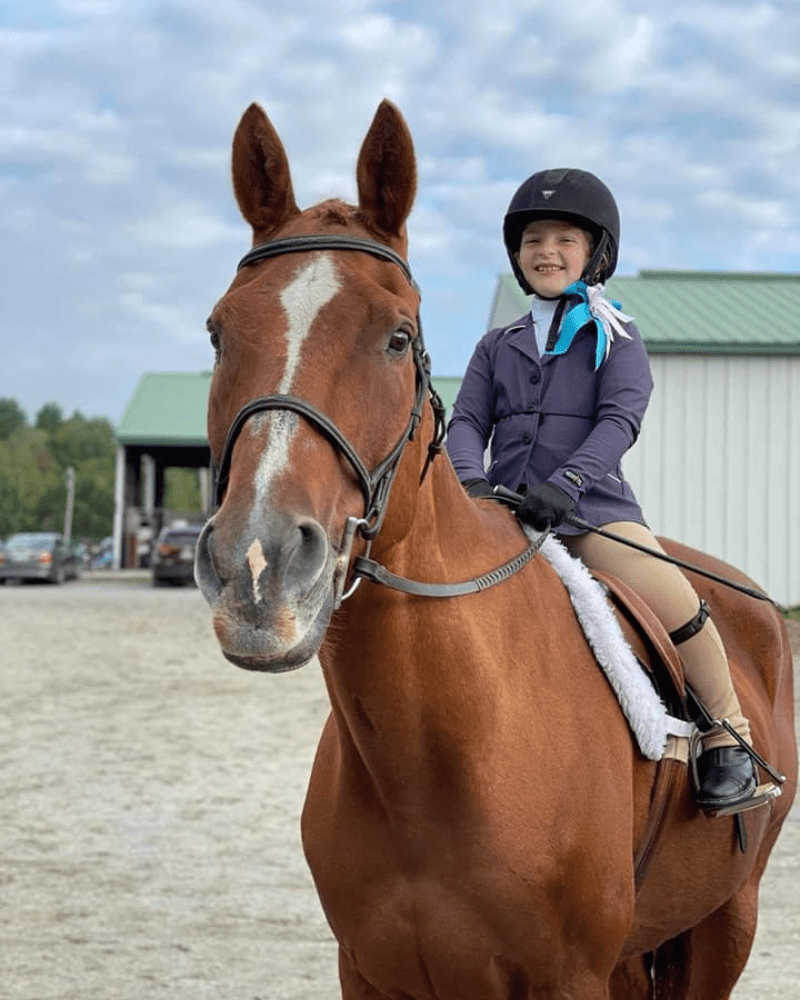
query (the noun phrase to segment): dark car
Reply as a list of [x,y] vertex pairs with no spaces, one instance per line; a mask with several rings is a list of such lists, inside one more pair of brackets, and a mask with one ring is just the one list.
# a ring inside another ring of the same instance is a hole
[[196,544],[202,529],[200,526],[174,525],[162,530],[153,546],[151,553],[151,562],[152,578],[154,586],[166,584],[190,584],[194,582],[194,563]]
[[0,582],[11,580],[40,580],[58,584],[78,576],[79,570],[79,560],[71,544],[67,543],[61,534],[53,532],[22,532],[14,534],[7,539],[4,549],[0,556]]

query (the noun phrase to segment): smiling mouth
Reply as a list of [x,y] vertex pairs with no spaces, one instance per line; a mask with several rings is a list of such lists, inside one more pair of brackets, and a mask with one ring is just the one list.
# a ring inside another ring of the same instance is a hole
[[563,268],[557,265],[538,265],[536,268],[537,273],[542,273],[546,274],[560,272]]

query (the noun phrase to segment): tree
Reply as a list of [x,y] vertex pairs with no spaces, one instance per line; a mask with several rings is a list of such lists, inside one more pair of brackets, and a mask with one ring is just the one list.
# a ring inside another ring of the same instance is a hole
[[45,527],[39,523],[39,513],[42,497],[57,488],[61,475],[47,447],[46,434],[25,426],[17,429],[6,441],[0,441],[0,535],[6,535],[16,531],[39,530]]
[[198,474],[197,470],[173,467],[165,469],[165,486],[164,507],[183,513],[202,513],[202,507]]
[[24,411],[16,400],[9,398],[0,398],[0,441],[8,440],[14,432],[27,426],[27,417]]
[[[24,413],[15,400],[0,400],[0,538],[16,531],[63,530],[66,501],[65,470],[71,466],[75,469],[76,487],[72,526],[73,536],[100,538],[112,533],[116,445],[111,424],[103,418],[86,419],[77,411],[66,421],[58,404],[49,404],[38,411],[36,428],[27,427]],[[10,430],[4,437],[2,427]]]
[[114,463],[115,447],[113,430],[109,422],[101,418],[86,419],[77,411],[67,420],[60,424],[50,438],[50,450],[54,459],[61,468],[76,467],[85,461],[96,459],[107,459]]
[[61,407],[55,403],[49,403],[42,407],[39,411],[36,418],[36,428],[45,431],[52,437],[64,421],[63,413]]

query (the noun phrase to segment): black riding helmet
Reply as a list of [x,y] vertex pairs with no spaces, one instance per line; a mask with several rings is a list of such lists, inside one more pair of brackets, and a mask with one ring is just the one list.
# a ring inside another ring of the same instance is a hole
[[[531,294],[532,290],[515,259],[521,244],[522,232],[529,223],[538,219],[562,219],[573,223],[590,232],[593,238],[593,252],[581,278],[589,284],[604,282],[613,274],[617,264],[620,229],[619,213],[615,200],[606,185],[590,172],[570,167],[537,172],[527,179],[514,194],[504,219],[503,230],[504,241],[515,277],[526,294]],[[609,264],[598,271],[598,266],[606,253]]]

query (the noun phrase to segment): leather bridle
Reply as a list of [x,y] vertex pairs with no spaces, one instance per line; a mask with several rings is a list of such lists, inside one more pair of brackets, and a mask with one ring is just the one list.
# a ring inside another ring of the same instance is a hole
[[[370,472],[354,448],[329,417],[312,404],[298,397],[286,395],[269,395],[255,398],[244,404],[235,417],[227,434],[216,476],[215,498],[218,507],[221,503],[228,483],[233,447],[245,423],[256,413],[276,410],[291,411],[303,417],[329,440],[348,461],[358,480],[364,499],[365,510],[359,529],[363,537],[371,539],[377,535],[384,517],[389,494],[403,450],[413,438],[420,420],[426,396],[430,396],[436,419],[436,429],[429,450],[429,461],[441,450],[444,437],[444,408],[431,383],[431,362],[424,345],[419,312],[417,318],[417,336],[412,340],[411,347],[416,373],[416,392],[406,429],[388,455]],[[365,252],[388,261],[399,267],[415,291],[419,291],[406,261],[387,246],[369,239],[342,235],[311,235],[272,241],[255,246],[241,259],[237,270],[279,255],[316,250],[352,250]]]
[[[426,399],[430,399],[434,414],[434,432],[420,480],[424,480],[432,460],[442,451],[445,432],[445,411],[443,403],[431,383],[431,361],[424,344],[420,317],[417,313],[417,335],[412,339],[411,348],[416,374],[415,396],[406,428],[387,456],[370,472],[356,450],[330,418],[311,403],[296,396],[277,394],[258,397],[246,402],[235,416],[226,437],[218,467],[214,467],[216,506],[220,507],[227,488],[234,445],[246,422],[255,414],[272,411],[290,411],[302,417],[324,436],[347,461],[356,475],[364,500],[364,515],[360,518],[348,517],[334,575],[335,607],[351,594],[362,577],[418,596],[445,597],[477,592],[502,581],[520,570],[538,549],[542,542],[533,543],[521,554],[504,565],[476,579],[456,584],[424,584],[395,576],[365,556],[357,557],[352,568],[355,582],[346,594],[344,590],[355,534],[361,534],[369,546],[380,530],[386,511],[390,492],[403,451],[416,432]],[[346,235],[318,234],[274,240],[253,247],[240,261],[237,271],[276,256],[289,253],[315,251],[360,251],[390,262],[398,267],[419,296],[419,288],[406,261],[388,246],[373,240]]]

